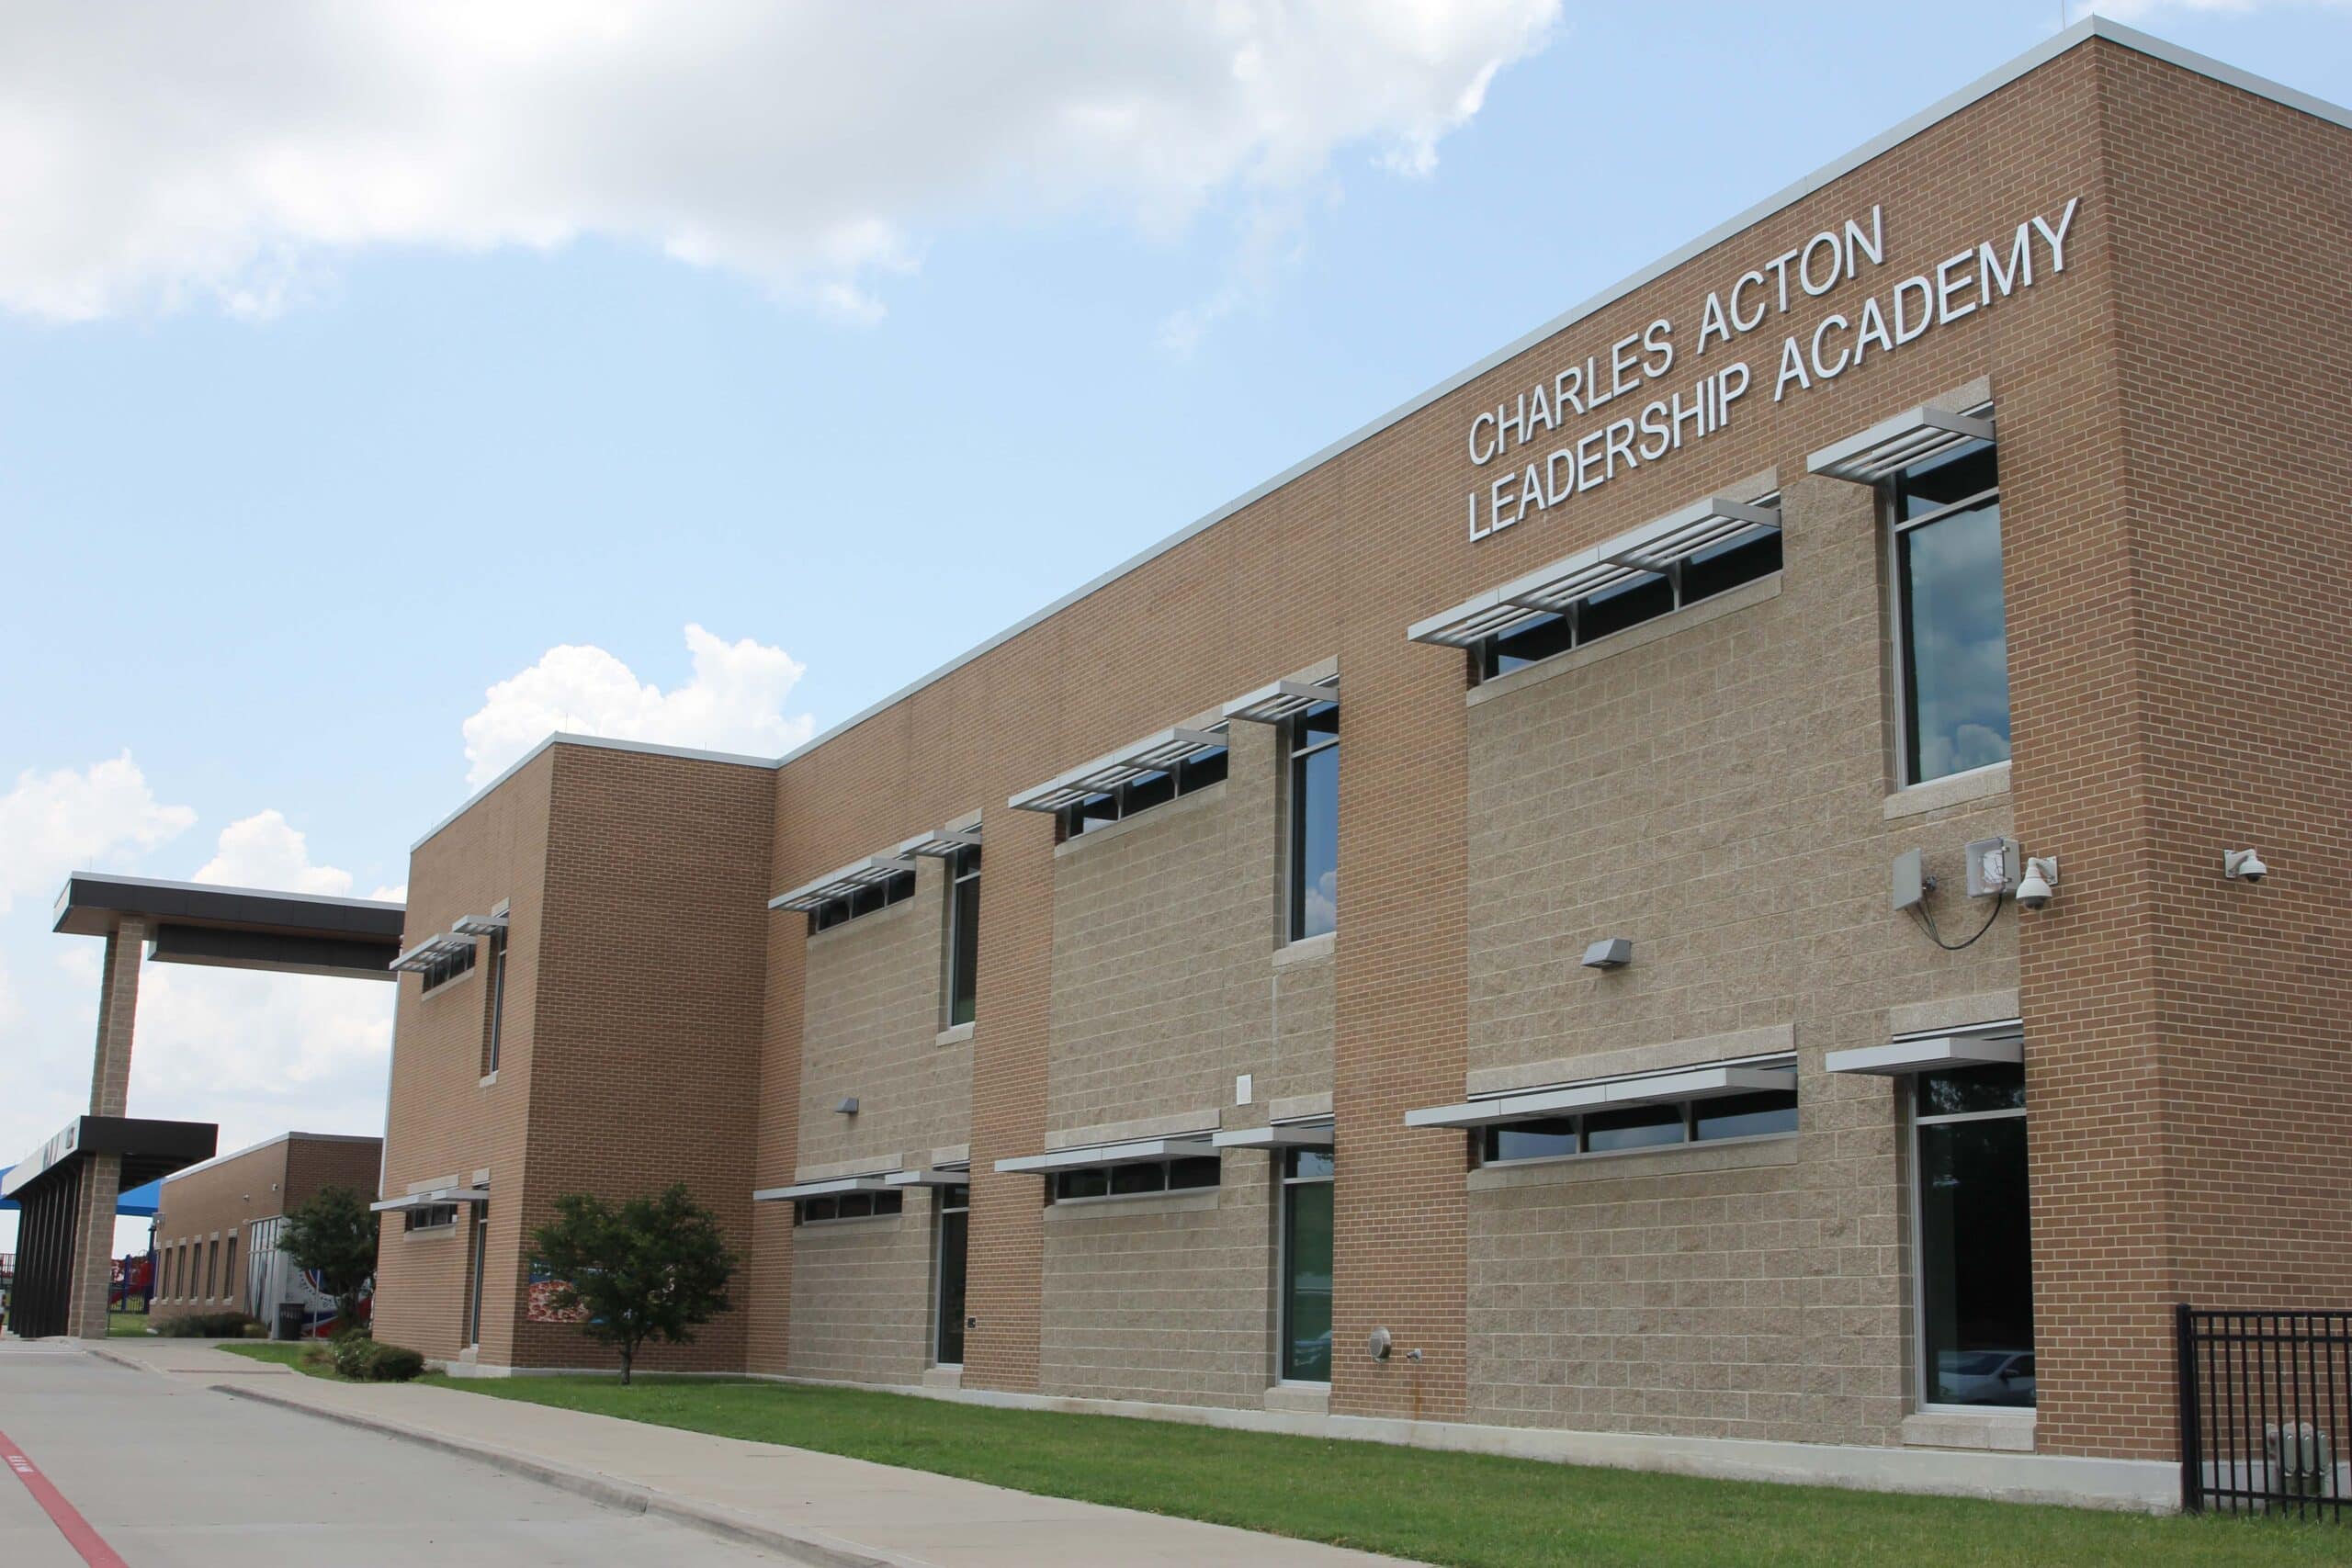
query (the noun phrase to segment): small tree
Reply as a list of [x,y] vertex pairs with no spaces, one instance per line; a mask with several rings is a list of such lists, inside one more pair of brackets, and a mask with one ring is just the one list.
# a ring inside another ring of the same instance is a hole
[[361,1194],[345,1186],[327,1186],[285,1215],[278,1248],[289,1256],[300,1269],[317,1274],[322,1290],[336,1298],[339,1333],[358,1327],[358,1304],[372,1278],[377,1263],[379,1219]]
[[725,1290],[738,1261],[724,1243],[714,1215],[695,1203],[683,1184],[674,1184],[657,1198],[631,1198],[616,1208],[590,1194],[571,1193],[556,1199],[557,1218],[533,1233],[536,1250],[556,1282],[547,1303],[556,1313],[584,1313],[583,1333],[617,1349],[624,1385],[628,1384],[639,1348],[656,1335],[670,1344],[693,1342],[692,1329],[732,1305]]

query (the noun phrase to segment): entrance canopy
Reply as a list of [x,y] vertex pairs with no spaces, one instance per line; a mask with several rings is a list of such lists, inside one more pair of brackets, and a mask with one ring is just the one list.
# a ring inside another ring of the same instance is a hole
[[149,958],[161,962],[390,981],[397,977],[389,966],[399,953],[405,911],[402,904],[78,872],[70,876],[57,901],[53,931],[67,934],[107,936],[130,918],[144,922],[151,944]]
[[[119,1217],[153,1218],[159,1213],[161,1177],[141,1185],[121,1191],[117,1199],[116,1213]],[[0,1198],[0,1211],[16,1211],[20,1206],[13,1198]],[[0,1185],[6,1185],[13,1172],[0,1170]]]

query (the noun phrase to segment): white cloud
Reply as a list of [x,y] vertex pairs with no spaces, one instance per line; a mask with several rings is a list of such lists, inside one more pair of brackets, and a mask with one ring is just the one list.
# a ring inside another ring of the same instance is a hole
[[1005,0],[989,6],[790,6],[740,0],[681,6],[638,0],[477,4],[472,0],[384,0],[213,7],[29,0],[11,8],[0,85],[0,305],[66,321],[209,299],[235,314],[268,315],[316,292],[340,258],[367,246],[553,247],[593,234],[747,276],[785,295],[860,320],[881,311],[877,284],[917,265],[924,233],[950,224],[1091,204],[1168,233],[1220,192],[1306,186],[1355,145],[1392,172],[1426,174],[1441,139],[1476,112],[1496,70],[1544,44],[1558,0]]
[[128,750],[119,757],[81,770],[62,769],[42,775],[28,770],[19,774],[15,788],[0,799],[0,912],[8,911],[16,896],[51,897],[70,871],[118,864],[185,831],[197,819],[192,808],[159,804]]
[[691,681],[667,693],[637,678],[627,664],[599,647],[574,645],[552,647],[535,665],[489,688],[484,705],[463,723],[469,785],[484,784],[553,731],[565,731],[765,756],[779,755],[808,739],[815,728],[810,715],[786,716],[782,707],[805,669],[781,649],[747,639],[729,644],[690,623],[684,631],[694,666]]
[[305,835],[289,825],[280,811],[271,808],[228,825],[219,835],[216,854],[194,874],[193,881],[241,887],[274,889],[334,897],[349,895],[353,881],[350,873],[333,867],[310,864]]

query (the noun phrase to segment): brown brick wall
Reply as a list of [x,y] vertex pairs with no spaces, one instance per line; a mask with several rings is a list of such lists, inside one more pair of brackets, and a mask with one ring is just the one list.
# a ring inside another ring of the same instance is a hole
[[[163,1272],[153,1305],[158,1318],[251,1307],[244,1288],[252,1223],[278,1216],[304,1202],[325,1185],[342,1184],[372,1198],[382,1145],[375,1137],[314,1135],[297,1133],[224,1157],[165,1179],[155,1221],[155,1246]],[[209,1294],[203,1289],[202,1253],[188,1266],[191,1248],[220,1243],[223,1263],[215,1269]],[[227,1267],[227,1238],[237,1237],[233,1271]]]

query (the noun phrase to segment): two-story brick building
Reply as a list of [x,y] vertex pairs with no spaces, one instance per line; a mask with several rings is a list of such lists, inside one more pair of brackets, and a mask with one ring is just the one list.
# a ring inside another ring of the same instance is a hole
[[387,1225],[379,1332],[483,1373],[597,1364],[537,1303],[526,1235],[567,1190],[624,1194],[687,1180],[747,1257],[736,1312],[654,1363],[1716,1472],[2159,1503],[2174,1484],[2173,1303],[2352,1305],[2352,1038],[2345,1020],[2352,581],[2344,389],[2352,384],[2352,116],[2100,21],[2075,28],[778,761],[556,737],[417,844],[381,1194],[393,1213],[455,1212],[458,1246]]

